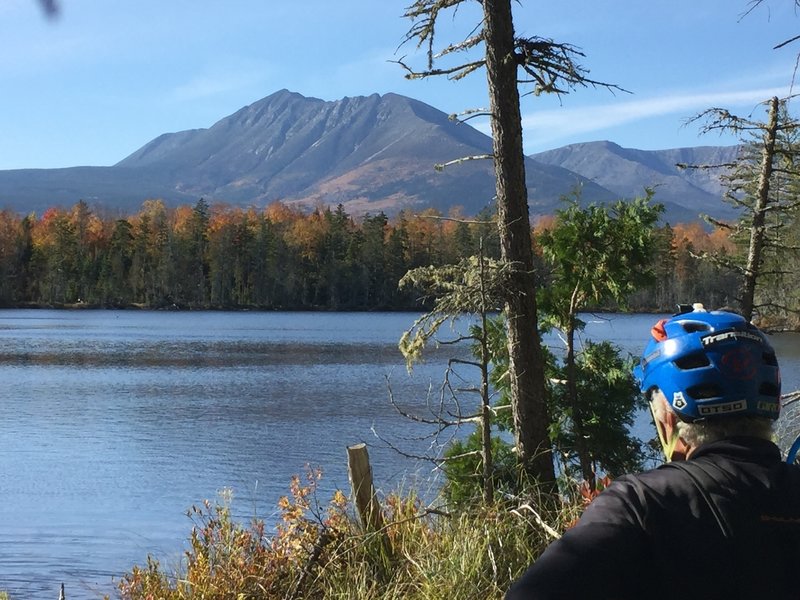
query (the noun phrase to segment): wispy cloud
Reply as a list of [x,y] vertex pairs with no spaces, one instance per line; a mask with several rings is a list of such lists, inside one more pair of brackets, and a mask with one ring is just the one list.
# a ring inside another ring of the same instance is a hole
[[775,96],[783,97],[790,93],[789,86],[714,93],[678,93],[647,98],[630,100],[609,104],[575,107],[567,107],[531,112],[523,116],[523,125],[526,131],[533,131],[538,143],[544,144],[558,140],[634,124],[647,119],[675,115],[676,119],[676,126],[700,112],[711,107],[721,107],[745,110],[742,116],[746,116],[761,103],[770,97]]
[[172,103],[179,104],[221,95],[258,86],[266,77],[266,69],[262,66],[261,68],[249,69],[242,69],[235,71],[228,69],[215,69],[206,73],[198,74],[193,78],[172,88],[167,95],[167,100]]

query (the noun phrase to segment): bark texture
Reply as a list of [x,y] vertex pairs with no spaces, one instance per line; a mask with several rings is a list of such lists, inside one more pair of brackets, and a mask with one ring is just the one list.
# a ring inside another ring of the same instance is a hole
[[525,171],[519,91],[517,84],[518,63],[515,55],[513,22],[510,0],[483,0],[487,76],[490,105],[499,229],[502,257],[514,266],[511,285],[512,292],[506,300],[512,402],[518,458],[526,473],[544,482],[552,482],[555,478],[548,432],[549,421],[546,409],[544,371],[538,328],[535,279]]
[[778,128],[778,119],[779,101],[777,97],[773,97],[770,101],[767,127],[764,132],[764,141],[757,190],[752,215],[751,233],[744,275],[744,283],[741,303],[743,316],[750,321],[753,316],[755,292],[759,273],[761,269],[762,257],[766,234],[766,218],[770,196],[770,183],[773,171],[773,166]]

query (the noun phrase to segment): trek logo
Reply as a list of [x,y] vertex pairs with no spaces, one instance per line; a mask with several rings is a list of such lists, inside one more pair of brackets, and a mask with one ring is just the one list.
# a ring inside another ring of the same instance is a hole
[[722,370],[724,374],[734,379],[743,380],[750,380],[756,377],[758,366],[752,352],[743,347],[737,347],[725,353],[720,360]]
[[746,400],[738,400],[736,401],[722,404],[718,404],[706,406],[698,405],[698,413],[702,416],[709,416],[743,411],[747,409]]
[[761,336],[757,334],[744,331],[730,331],[718,334],[706,336],[702,338],[702,342],[703,346],[707,346],[731,339],[736,340],[748,340],[760,343],[764,343]]

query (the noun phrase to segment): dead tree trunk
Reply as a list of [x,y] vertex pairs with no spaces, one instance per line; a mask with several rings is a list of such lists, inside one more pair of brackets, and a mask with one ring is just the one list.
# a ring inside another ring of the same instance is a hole
[[483,0],[487,76],[490,105],[499,230],[502,258],[514,266],[511,285],[512,292],[506,300],[508,323],[509,368],[511,395],[518,458],[526,473],[544,483],[554,481],[555,477],[548,433],[548,418],[545,400],[545,383],[542,353],[538,330],[536,291],[525,170],[519,93],[517,85],[517,61],[515,55],[513,22],[510,0]]
[[752,220],[747,260],[744,272],[744,280],[741,304],[743,316],[750,321],[753,316],[756,285],[761,266],[766,233],[766,218],[770,195],[770,187],[778,128],[778,117],[779,101],[777,97],[773,97],[769,104],[769,113],[767,126],[764,132],[764,139],[755,204],[752,211]]

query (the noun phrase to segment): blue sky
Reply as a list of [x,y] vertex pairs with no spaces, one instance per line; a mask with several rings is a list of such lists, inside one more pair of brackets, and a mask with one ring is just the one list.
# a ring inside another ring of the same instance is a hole
[[[414,66],[423,67],[424,53],[402,40],[412,22],[401,17],[410,0],[59,0],[61,12],[57,19],[46,19],[38,0],[0,0],[0,169],[112,165],[162,133],[204,127],[282,88],[324,99],[392,92],[414,97],[449,113],[487,106],[484,74],[477,73],[457,83],[443,78],[409,82],[395,61],[403,57]],[[725,107],[740,115],[750,115],[768,96],[789,94],[800,43],[775,51],[772,47],[800,32],[800,16],[795,13],[792,0],[769,0],[745,17],[750,0],[522,0],[514,5],[516,32],[524,36],[538,35],[577,46],[587,55],[581,62],[592,78],[619,85],[632,94],[585,88],[563,97],[526,97],[523,101],[525,149],[531,153],[577,142],[607,139],[629,148],[656,149],[730,143],[734,140],[713,134],[699,137],[697,125],[684,126],[686,119],[711,106]],[[472,2],[453,17],[446,15],[439,38],[443,43],[469,32],[477,20],[479,3]]]

